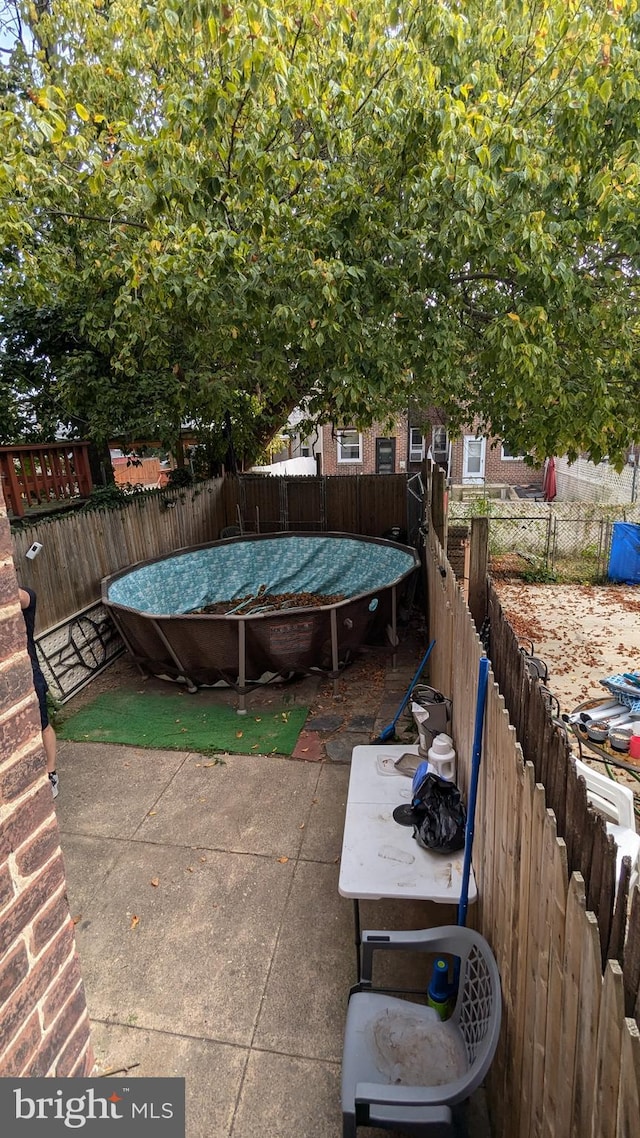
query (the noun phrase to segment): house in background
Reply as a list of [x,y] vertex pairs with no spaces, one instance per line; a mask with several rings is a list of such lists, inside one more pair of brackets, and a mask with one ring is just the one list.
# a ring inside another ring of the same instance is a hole
[[388,424],[375,424],[370,428],[361,431],[354,427],[337,427],[332,424],[325,424],[321,429],[320,444],[322,456],[322,472],[327,475],[354,474],[390,474],[406,472],[409,468],[409,433],[407,416],[399,416],[390,429]]
[[126,453],[116,448],[112,448],[110,452],[115,484],[125,489],[136,487],[148,489],[161,487],[167,484],[170,470],[174,464],[172,460],[162,460],[156,456],[149,456],[141,457],[135,452]]
[[445,472],[450,486],[503,488],[505,497],[511,488],[531,491],[532,495],[542,494],[542,469],[528,466],[522,455],[515,454],[498,439],[486,439],[478,435],[473,426],[456,439],[452,439],[435,411],[420,413],[411,411],[397,417],[390,429],[388,423],[379,423],[361,431],[355,427],[326,424],[318,429],[311,438],[303,439],[293,433],[290,457],[314,457],[321,454],[321,470],[326,475],[418,472],[428,453]]

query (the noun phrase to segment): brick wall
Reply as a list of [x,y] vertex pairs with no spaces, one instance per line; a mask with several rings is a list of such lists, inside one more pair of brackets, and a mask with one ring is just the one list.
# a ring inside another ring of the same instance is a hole
[[[483,482],[487,484],[518,486],[542,482],[542,468],[528,466],[524,461],[517,459],[502,459],[502,442],[494,437],[486,440],[485,449],[485,469]],[[421,429],[428,445],[432,442],[432,427],[445,425],[442,414],[434,407],[423,410],[413,406],[411,413],[411,425]],[[451,468],[449,472],[450,481],[455,486],[463,483],[463,462],[464,446],[463,437],[451,439]],[[476,431],[480,431],[480,422],[476,419],[471,425],[463,428],[463,435],[475,435]]]
[[51,790],[46,776],[37,701],[33,686],[6,511],[0,490],[0,1077],[51,1075],[61,1076],[88,1075],[93,1066],[89,1024],[74,935],[74,928],[67,904],[65,878]]
[[362,461],[351,463],[337,462],[337,440],[336,435],[339,428],[331,424],[325,424],[322,429],[322,472],[326,475],[338,475],[371,474],[376,473],[376,440],[380,438],[394,438],[396,443],[394,473],[404,473],[408,468],[408,422],[406,416],[399,416],[390,430],[388,424],[374,423],[372,427],[360,432],[362,436]]
[[[503,484],[513,486],[527,485],[538,482],[542,483],[542,468],[529,466],[523,460],[513,459],[503,459],[501,443],[493,439],[487,439],[485,449],[485,461],[484,484]],[[457,485],[463,483],[463,438],[454,441],[452,445],[452,456],[450,476],[452,484]]]

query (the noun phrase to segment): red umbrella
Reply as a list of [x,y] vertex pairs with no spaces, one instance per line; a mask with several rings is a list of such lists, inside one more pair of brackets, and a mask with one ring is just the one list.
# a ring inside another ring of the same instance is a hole
[[556,476],[555,459],[553,457],[546,459],[543,483],[543,497],[545,501],[552,502],[555,498],[557,494],[557,487]]

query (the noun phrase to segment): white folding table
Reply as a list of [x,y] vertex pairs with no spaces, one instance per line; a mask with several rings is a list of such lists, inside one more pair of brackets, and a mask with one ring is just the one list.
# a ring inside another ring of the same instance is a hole
[[[403,898],[455,904],[460,900],[462,882],[464,851],[443,855],[423,849],[413,837],[413,827],[401,825],[394,820],[393,811],[397,805],[411,802],[412,779],[397,772],[393,762],[404,754],[419,755],[418,746],[394,745],[359,745],[353,748],[339,879],[340,895],[353,899],[358,963],[358,979],[360,975],[360,924],[359,901]],[[469,883],[468,900],[471,904],[478,897],[475,878],[471,869]]]

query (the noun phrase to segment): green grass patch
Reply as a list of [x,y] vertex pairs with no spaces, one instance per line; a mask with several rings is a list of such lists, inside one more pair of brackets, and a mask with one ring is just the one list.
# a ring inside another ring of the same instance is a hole
[[240,715],[231,707],[204,704],[197,696],[174,694],[116,692],[102,694],[58,727],[59,738],[78,741],[115,743],[154,749],[172,749],[205,753],[223,752],[291,755],[308,713],[308,707],[297,707],[275,710],[256,711]]

